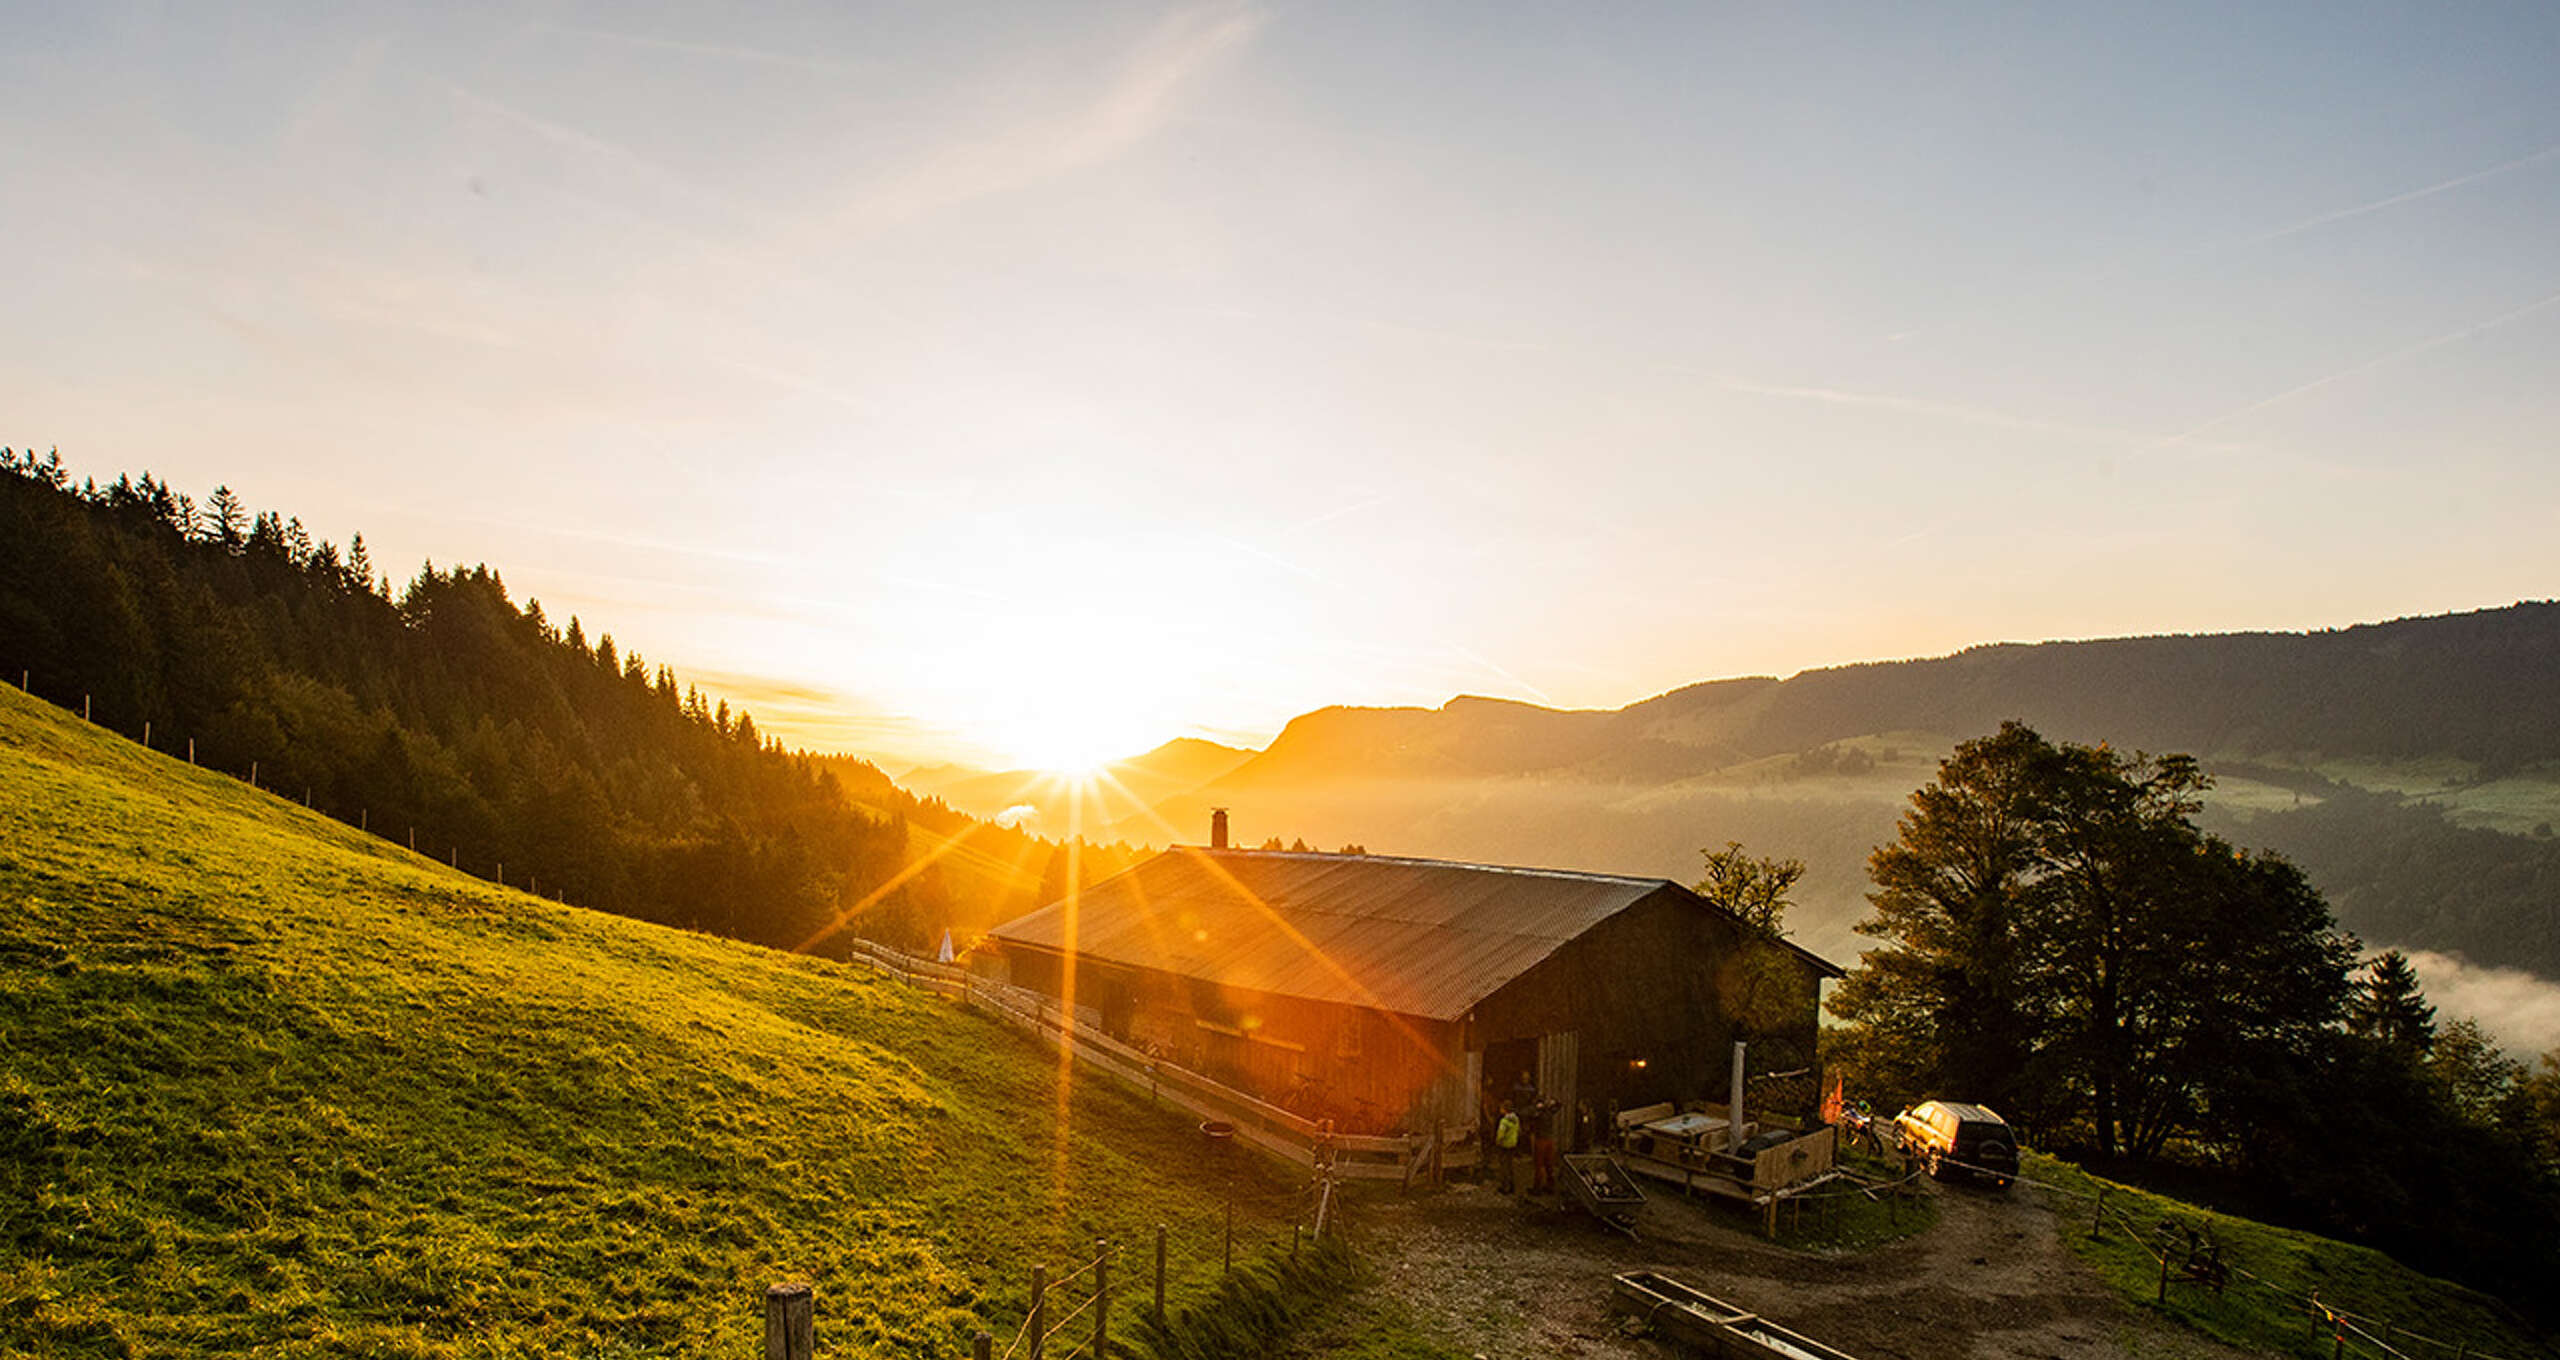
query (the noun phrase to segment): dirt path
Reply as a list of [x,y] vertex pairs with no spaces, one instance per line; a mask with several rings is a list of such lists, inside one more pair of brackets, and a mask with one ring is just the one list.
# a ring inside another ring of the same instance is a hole
[[1628,1332],[1611,1310],[1610,1275],[1624,1270],[1656,1269],[1864,1360],[1948,1360],[1952,1357],[2132,1357],[2215,1360],[2242,1354],[2132,1310],[2061,1244],[2052,1214],[2031,1186],[1997,1193],[1965,1186],[1936,1187],[1941,1217],[1930,1230],[1911,1239],[1855,1255],[1827,1257],[1785,1250],[1719,1223],[1672,1190],[1650,1186],[1637,1242],[1609,1232],[1545,1197],[1520,1202],[1474,1186],[1456,1186],[1430,1197],[1370,1205],[1362,1216],[1383,1272],[1376,1291],[1403,1303],[1456,1348],[1495,1359],[1558,1356],[1587,1360],[1667,1360],[1668,1346]]

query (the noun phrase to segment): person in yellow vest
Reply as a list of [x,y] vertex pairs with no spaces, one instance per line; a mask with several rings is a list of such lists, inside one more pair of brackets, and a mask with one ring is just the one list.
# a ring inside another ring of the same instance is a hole
[[1516,1192],[1518,1152],[1521,1139],[1521,1117],[1507,1099],[1502,1103],[1494,1138],[1499,1169],[1499,1192],[1508,1195]]

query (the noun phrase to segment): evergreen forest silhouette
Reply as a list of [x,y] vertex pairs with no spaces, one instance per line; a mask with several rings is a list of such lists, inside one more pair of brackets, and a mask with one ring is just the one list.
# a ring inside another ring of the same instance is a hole
[[[200,504],[149,474],[73,484],[58,457],[0,449],[0,661],[9,679],[118,731],[218,767],[470,872],[574,903],[771,946],[829,952],[848,932],[918,947],[1030,907],[1039,891],[1063,886],[1058,847],[908,795],[868,762],[788,752],[752,720],[574,618],[555,624],[534,600],[518,606],[494,570],[425,566],[396,593],[357,534],[343,551],[277,511],[250,511],[225,487]],[[1096,847],[1080,857],[1086,879],[1122,858]]]

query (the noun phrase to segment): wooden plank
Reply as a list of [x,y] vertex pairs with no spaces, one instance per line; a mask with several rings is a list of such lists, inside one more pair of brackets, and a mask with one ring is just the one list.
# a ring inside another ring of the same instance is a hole
[[1542,1097],[1557,1102],[1548,1133],[1561,1145],[1570,1146],[1577,1095],[1578,1036],[1573,1030],[1542,1035],[1538,1040],[1536,1085]]
[[1830,1171],[1834,1163],[1836,1128],[1825,1126],[1816,1132],[1761,1151],[1754,1158],[1751,1180],[1756,1189],[1776,1190]]
[[[1240,1140],[1294,1165],[1312,1165],[1318,1125],[1257,1097],[1149,1055],[1086,1024],[1072,1023],[1042,993],[962,972],[951,993],[966,1004],[1030,1034],[1053,1049],[1064,1050],[1072,1043],[1075,1058],[1089,1067],[1194,1113],[1234,1125]],[[1357,1179],[1405,1179],[1428,1140],[1418,1134],[1398,1137],[1335,1135],[1338,1174]],[[905,974],[899,965],[913,960],[938,969],[950,967],[858,941],[868,961],[922,985],[940,981]],[[1472,1126],[1451,1126],[1442,1136],[1452,1144],[1472,1133]],[[1443,1165],[1474,1165],[1471,1143],[1465,1157],[1448,1159]]]

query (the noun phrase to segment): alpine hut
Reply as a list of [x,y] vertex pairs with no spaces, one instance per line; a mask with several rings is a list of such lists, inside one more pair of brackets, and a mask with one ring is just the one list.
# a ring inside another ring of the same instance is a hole
[[1345,1132],[1388,1133],[1475,1122],[1489,1094],[1529,1073],[1567,1140],[1613,1108],[1720,1096],[1736,1039],[1811,1061],[1819,979],[1841,976],[1840,968],[1799,947],[1764,936],[1675,882],[1659,879],[1382,856],[1231,849],[1175,846],[1083,891],[996,927],[991,936],[1008,979],[1073,1007],[1114,1037],[1311,1118],[1333,1118]]

